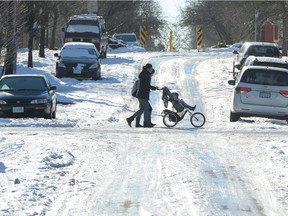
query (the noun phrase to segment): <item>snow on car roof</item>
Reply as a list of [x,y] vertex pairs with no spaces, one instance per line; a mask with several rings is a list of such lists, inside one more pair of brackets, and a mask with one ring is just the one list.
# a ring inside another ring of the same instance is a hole
[[271,46],[278,47],[278,44],[267,42],[245,42],[242,44],[246,44],[244,45],[248,44],[254,46]]
[[85,42],[68,42],[64,44],[63,47],[63,48],[66,47],[64,48],[68,47],[72,47],[75,48],[79,47],[80,48],[85,48],[83,47],[88,48],[86,47],[90,48],[88,47],[94,48],[96,49],[94,44],[93,43]]
[[135,35],[135,33],[116,33],[113,35]]
[[271,62],[280,63],[284,63],[288,64],[287,60],[280,58],[271,57],[259,56],[249,56],[247,59],[247,60],[250,59],[261,62]]
[[256,69],[265,71],[270,70],[280,71],[283,72],[288,73],[288,69],[278,67],[268,66],[262,66],[250,65],[248,66],[244,66],[242,69],[243,72],[249,69]]
[[100,55],[98,51],[93,43],[83,42],[69,42],[65,43],[61,50],[61,57],[74,57],[85,56],[91,58],[95,58]]
[[79,15],[74,15],[70,17],[70,20],[98,20],[99,17],[95,14],[81,14]]

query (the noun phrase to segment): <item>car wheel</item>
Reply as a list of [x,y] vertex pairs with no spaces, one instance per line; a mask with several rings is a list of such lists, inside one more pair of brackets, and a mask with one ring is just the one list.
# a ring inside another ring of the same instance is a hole
[[59,76],[56,72],[56,76],[55,74],[56,78],[62,78],[62,76]]
[[[45,116],[44,118],[47,119],[53,119],[54,115],[56,118],[56,114],[55,111],[53,112],[51,107],[50,113]],[[52,103],[51,106],[52,108]]]
[[98,73],[94,73],[96,74],[93,74],[92,79],[93,80],[97,80],[98,78]]
[[56,109],[52,114],[52,119],[56,119]]
[[98,72],[98,78],[100,81],[101,77],[101,67]]
[[230,122],[236,122],[240,119],[240,115],[237,113],[230,112]]
[[48,119],[52,119],[52,113],[50,113],[48,114],[43,118]]

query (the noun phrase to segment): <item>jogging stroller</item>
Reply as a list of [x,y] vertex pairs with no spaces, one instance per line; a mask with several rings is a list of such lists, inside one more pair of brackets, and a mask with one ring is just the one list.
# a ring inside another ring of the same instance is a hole
[[[204,115],[202,113],[193,111],[196,109],[196,105],[193,107],[184,102],[184,100],[178,98],[178,93],[171,93],[169,89],[167,87],[163,87],[162,99],[164,104],[165,109],[162,111],[161,115],[163,118],[163,122],[165,126],[169,127],[173,127],[177,125],[177,123],[183,119],[188,112],[191,117],[190,118],[190,123],[195,127],[202,127],[205,123],[206,120]],[[172,105],[172,110],[168,109],[169,101]]]

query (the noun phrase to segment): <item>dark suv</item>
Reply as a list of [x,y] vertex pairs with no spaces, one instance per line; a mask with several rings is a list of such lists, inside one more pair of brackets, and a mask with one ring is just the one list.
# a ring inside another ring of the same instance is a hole
[[107,56],[108,40],[108,34],[105,25],[105,21],[103,17],[102,16],[98,16],[95,14],[82,14],[78,15],[73,15],[68,21],[66,29],[63,29],[64,33],[64,42],[90,42],[94,44],[98,50],[101,56],[101,58],[106,58]]
[[244,63],[248,56],[261,56],[272,57],[281,58],[281,54],[277,44],[264,42],[245,42],[239,51],[234,51],[232,52],[236,55],[235,56],[233,63],[233,77],[235,78],[236,69],[241,70],[241,67],[242,69]]

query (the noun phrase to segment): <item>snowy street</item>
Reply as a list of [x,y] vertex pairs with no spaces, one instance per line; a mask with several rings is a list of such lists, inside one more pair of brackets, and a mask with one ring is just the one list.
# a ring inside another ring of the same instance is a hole
[[[287,122],[262,118],[246,118],[234,123],[229,122],[230,103],[232,88],[227,82],[231,77],[233,55],[230,50],[221,52],[211,51],[204,52],[170,53],[127,52],[109,53],[107,59],[102,60],[102,80],[95,81],[89,80],[80,81],[69,78],[56,79],[55,74],[55,59],[52,51],[46,50],[46,59],[40,59],[35,51],[33,69],[26,68],[27,49],[18,52],[18,73],[39,73],[47,75],[52,84],[57,86],[58,104],[56,119],[0,119],[1,134],[0,139],[0,216],[25,215],[114,216],[118,215],[165,216],[169,215],[190,216],[288,216],[288,157]],[[188,115],[173,128],[167,128],[162,121],[161,113],[164,108],[161,91],[150,91],[150,101],[153,108],[152,121],[157,125],[153,128],[130,128],[124,120],[135,112],[138,106],[137,100],[130,95],[130,90],[142,66],[148,62],[157,70],[152,79],[152,85],[168,88],[179,93],[181,98],[191,105],[197,105],[196,112],[202,112],[206,117],[206,124],[201,128],[194,128],[190,123]]]

